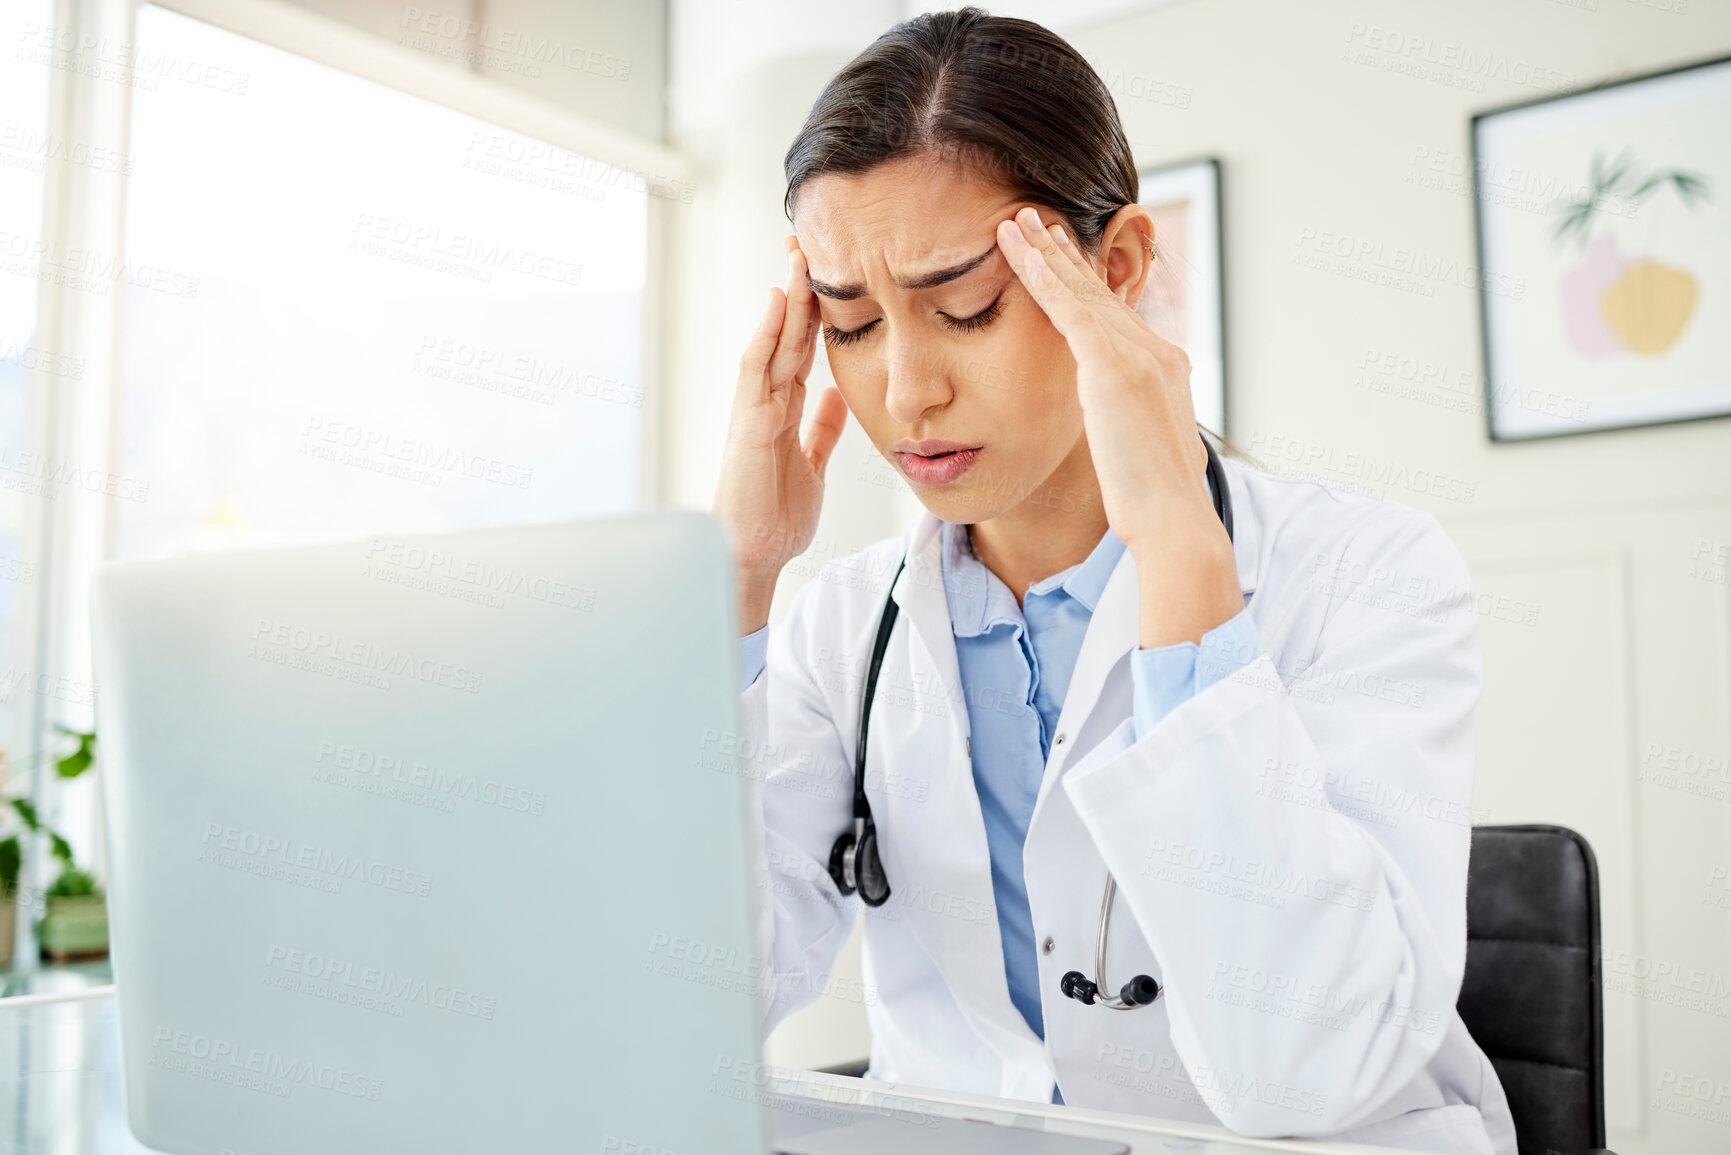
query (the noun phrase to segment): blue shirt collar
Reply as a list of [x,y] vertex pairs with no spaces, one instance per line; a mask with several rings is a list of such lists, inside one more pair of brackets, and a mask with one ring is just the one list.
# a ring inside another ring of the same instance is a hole
[[[964,525],[944,522],[940,525],[942,569],[953,631],[956,637],[976,636],[1003,622],[1015,623],[1024,620],[1012,592],[971,553]],[[1043,595],[1059,589],[1093,612],[1124,550],[1122,541],[1109,529],[1084,561],[1030,585],[1028,596]]]

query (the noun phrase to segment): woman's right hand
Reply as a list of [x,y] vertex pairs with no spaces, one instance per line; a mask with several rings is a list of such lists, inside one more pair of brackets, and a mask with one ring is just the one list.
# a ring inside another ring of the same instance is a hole
[[802,447],[799,439],[806,380],[814,361],[818,334],[818,306],[807,280],[807,267],[795,235],[787,238],[789,280],[786,291],[771,288],[764,315],[742,358],[713,510],[734,539],[741,634],[750,634],[767,623],[776,581],[786,563],[804,551],[814,537],[821,505],[825,467],[845,425],[847,409],[838,389],[828,387],[817,401],[810,431]]

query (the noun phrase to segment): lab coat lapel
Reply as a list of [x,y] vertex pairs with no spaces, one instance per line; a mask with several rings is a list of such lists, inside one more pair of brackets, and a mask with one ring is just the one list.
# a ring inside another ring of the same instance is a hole
[[[1053,746],[1030,824],[1031,830],[1056,782],[1075,757],[1076,746],[1114,668],[1139,644],[1140,602],[1136,566],[1127,549],[1120,556],[1091,617],[1060,713],[1056,733],[1066,738],[1062,746]],[[1237,461],[1222,457],[1222,467],[1233,506],[1233,547],[1236,573],[1246,604],[1256,589],[1260,547],[1259,525]],[[1098,729],[1102,737],[1110,728]]]
[[[888,822],[878,819],[886,871],[895,890],[890,900],[913,925],[961,1009],[978,1033],[1014,1069],[1043,1068],[1043,1045],[1010,1000],[997,919],[986,832],[967,747],[970,730],[942,571],[939,520],[927,511],[910,531],[907,568],[892,593],[911,631],[905,676],[923,706],[904,716],[905,724],[881,725],[875,712],[868,761],[889,773],[921,776],[927,789],[919,798],[893,796],[884,800],[894,813]],[[880,704],[894,682],[879,681]],[[925,705],[940,699],[947,708],[941,712]]]

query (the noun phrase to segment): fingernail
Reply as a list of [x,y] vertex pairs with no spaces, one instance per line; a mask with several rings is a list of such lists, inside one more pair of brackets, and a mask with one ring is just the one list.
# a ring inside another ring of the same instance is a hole
[[1025,236],[1017,223],[1013,220],[1007,222],[1008,230],[1015,240],[1026,243]]
[[1068,243],[1068,239],[1062,226],[1056,224],[1051,227],[1050,231],[1056,242],[1061,245]]

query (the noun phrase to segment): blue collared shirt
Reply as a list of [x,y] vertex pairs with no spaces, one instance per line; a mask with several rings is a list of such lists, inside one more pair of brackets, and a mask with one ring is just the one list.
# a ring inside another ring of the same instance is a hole
[[[1043,1038],[1037,950],[1023,867],[1023,848],[1067,689],[1089,622],[1125,546],[1110,528],[1085,561],[1031,585],[1020,608],[1009,588],[971,553],[963,525],[941,524],[943,576],[969,722],[973,775],[986,829],[995,900],[1010,998],[1032,1030]],[[1251,662],[1261,646],[1247,609],[1207,633],[1201,642],[1134,650],[1131,661],[1134,730],[1138,740],[1151,731],[1177,706]],[[751,685],[764,669],[768,626],[740,639],[742,685]]]

